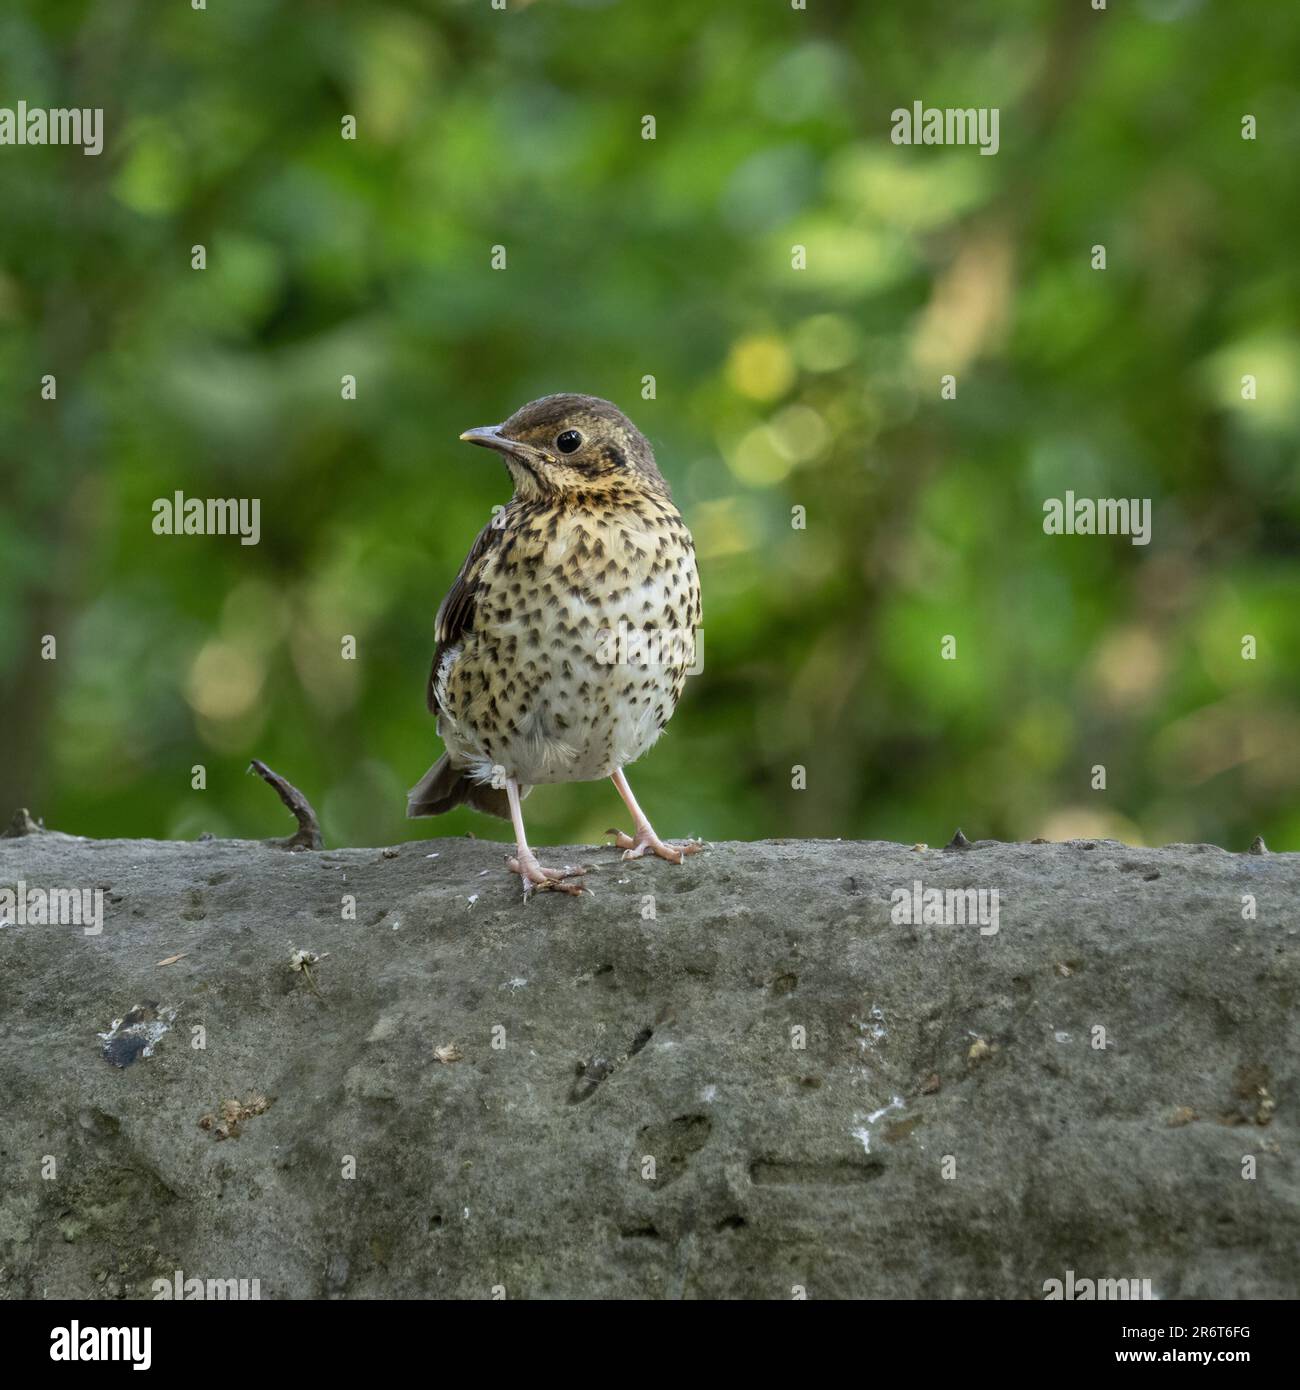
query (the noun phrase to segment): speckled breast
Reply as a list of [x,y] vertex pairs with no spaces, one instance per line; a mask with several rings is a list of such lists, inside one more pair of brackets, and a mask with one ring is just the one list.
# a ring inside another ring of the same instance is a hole
[[669,499],[653,497],[602,515],[597,509],[536,510],[484,568],[473,630],[445,656],[438,674],[441,735],[454,755],[484,776],[495,770],[526,784],[598,779],[635,760],[655,742],[673,712],[695,658],[695,636],[700,617],[699,584],[690,534]]

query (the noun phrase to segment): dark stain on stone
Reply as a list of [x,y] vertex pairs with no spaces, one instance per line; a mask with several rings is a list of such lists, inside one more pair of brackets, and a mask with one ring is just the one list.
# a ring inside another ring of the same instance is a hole
[[707,1142],[712,1126],[710,1119],[701,1113],[676,1117],[667,1123],[656,1123],[643,1126],[638,1133],[638,1173],[640,1158],[648,1156],[655,1159],[655,1178],[646,1183],[655,1191],[661,1190],[679,1179],[686,1171],[689,1161]]
[[750,1167],[750,1179],[756,1186],[843,1186],[869,1182],[881,1176],[885,1170],[884,1164],[878,1159],[867,1156],[863,1159],[822,1161],[790,1160],[767,1158],[755,1160]]
[[613,1071],[613,1064],[607,1059],[600,1056],[577,1063],[575,1081],[571,1088],[567,1099],[569,1104],[577,1104],[589,1099],[593,1095],[600,1084]]
[[620,1237],[624,1239],[643,1239],[656,1240],[661,1239],[660,1234],[655,1226],[651,1222],[643,1225],[625,1227],[620,1230]]
[[897,1143],[907,1138],[918,1125],[923,1122],[923,1117],[918,1115],[887,1125],[884,1130],[884,1140],[889,1143]]

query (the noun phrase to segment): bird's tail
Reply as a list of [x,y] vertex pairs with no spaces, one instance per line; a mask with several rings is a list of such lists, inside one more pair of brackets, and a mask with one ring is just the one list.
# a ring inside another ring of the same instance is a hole
[[[509,801],[506,790],[473,780],[466,768],[454,766],[449,755],[444,754],[409,793],[407,813],[409,818],[436,816],[447,812],[464,803],[473,809],[505,819],[510,819]],[[521,797],[529,789],[521,788]]]

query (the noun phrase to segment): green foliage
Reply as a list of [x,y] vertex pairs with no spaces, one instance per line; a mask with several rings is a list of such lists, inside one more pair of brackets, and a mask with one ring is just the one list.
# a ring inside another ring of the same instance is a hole
[[[873,837],[943,843],[959,822],[971,837],[1087,834],[1297,848],[1300,660],[1296,192],[1298,10],[1199,3],[935,5],[621,3],[267,4],[259,0],[141,6],[13,0],[0,18],[0,105],[104,107],[105,152],[0,146],[0,804],[26,803],[58,828],[94,836],[288,833],[283,808],[244,767],[258,755],[304,789],[335,845],[503,829],[464,810],[435,823],[404,820],[404,793],[440,751],[422,701],[435,608],[508,479],[494,457],[455,438],[550,390],[590,391],[620,403],[651,438],[699,546],[705,605],[705,668],[632,784],[663,835]],[[891,144],[890,112],[914,103],[1000,108],[1001,151]],[[261,498],[261,541],[153,535],[151,503],[174,494]],[[1043,501],[1065,495],[1151,498],[1153,541],[1043,534]],[[527,805],[536,841],[597,840],[623,810],[610,786],[544,788]]]

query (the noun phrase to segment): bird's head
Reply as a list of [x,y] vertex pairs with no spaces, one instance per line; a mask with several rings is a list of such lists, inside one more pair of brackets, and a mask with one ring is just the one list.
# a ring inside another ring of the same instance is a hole
[[668,491],[648,441],[624,414],[607,400],[582,394],[560,394],[543,397],[520,408],[500,425],[469,429],[459,438],[500,452],[510,470],[518,497],[534,500],[561,498],[565,495],[615,493],[626,489]]

